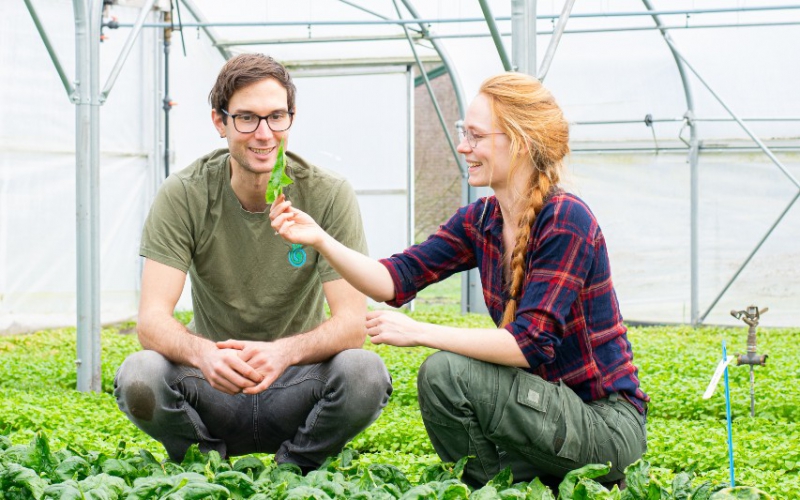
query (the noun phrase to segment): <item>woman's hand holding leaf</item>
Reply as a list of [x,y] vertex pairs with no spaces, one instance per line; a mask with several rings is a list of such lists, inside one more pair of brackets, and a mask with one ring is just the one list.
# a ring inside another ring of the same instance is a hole
[[326,234],[319,226],[312,217],[298,209],[291,206],[291,202],[286,200],[284,195],[280,195],[270,209],[270,217],[272,221],[272,226],[279,235],[291,243],[307,245],[317,248],[323,240]]

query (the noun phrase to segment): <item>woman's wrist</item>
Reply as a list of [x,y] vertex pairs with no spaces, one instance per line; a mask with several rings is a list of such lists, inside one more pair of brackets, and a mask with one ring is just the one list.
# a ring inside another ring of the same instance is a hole
[[412,341],[416,346],[433,347],[432,340],[435,336],[436,325],[422,322],[417,322],[418,327],[411,337]]
[[323,230],[321,230],[321,234],[319,240],[311,245],[320,255],[327,259],[331,251],[333,246],[336,242],[336,240],[326,232]]

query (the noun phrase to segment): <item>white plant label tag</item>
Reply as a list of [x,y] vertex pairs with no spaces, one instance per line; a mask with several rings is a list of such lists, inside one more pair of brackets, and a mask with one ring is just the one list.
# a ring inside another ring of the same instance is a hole
[[713,394],[723,374],[725,369],[735,358],[735,356],[728,356],[726,360],[720,360],[708,386],[702,397],[705,399],[709,399]]

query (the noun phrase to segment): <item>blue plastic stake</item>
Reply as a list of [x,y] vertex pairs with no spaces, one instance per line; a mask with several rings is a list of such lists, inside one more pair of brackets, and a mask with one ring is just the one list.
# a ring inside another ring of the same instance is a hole
[[[730,473],[730,483],[731,487],[735,487],[734,470],[734,459],[733,450],[732,433],[731,412],[729,388],[728,367],[726,366],[724,370],[724,385],[725,389],[726,411],[727,420],[728,442]],[[723,339],[722,344],[722,348],[723,362],[727,361],[727,357],[725,341]]]

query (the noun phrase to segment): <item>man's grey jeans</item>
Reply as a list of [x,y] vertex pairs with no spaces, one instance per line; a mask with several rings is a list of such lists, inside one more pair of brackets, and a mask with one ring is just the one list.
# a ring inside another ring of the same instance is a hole
[[468,463],[464,473],[464,481],[473,485],[484,484],[507,466],[511,466],[514,481],[528,481],[534,478],[561,478],[568,472],[591,463],[612,463],[610,474],[597,479],[604,482],[616,481],[624,477],[623,470],[646,452],[646,420],[633,405],[615,393],[611,397],[587,403],[562,382],[555,384],[520,369],[488,363],[447,352],[438,352],[429,357],[422,365],[418,378],[419,402],[424,423],[435,450],[443,461],[455,462],[465,456],[475,456]]
[[307,470],[317,468],[327,457],[337,455],[347,442],[373,422],[387,403],[392,390],[391,379],[381,358],[372,352],[359,349],[345,350],[324,363],[291,367],[265,391],[256,395],[228,395],[211,387],[199,369],[174,364],[155,351],[140,351],[128,357],[120,367],[115,378],[115,395],[119,407],[137,427],[162,443],[171,459],[181,461],[190,446],[196,442],[203,453],[215,450],[223,457],[259,452],[274,453],[277,463],[292,462]]

